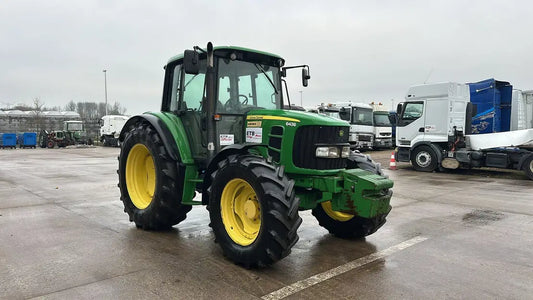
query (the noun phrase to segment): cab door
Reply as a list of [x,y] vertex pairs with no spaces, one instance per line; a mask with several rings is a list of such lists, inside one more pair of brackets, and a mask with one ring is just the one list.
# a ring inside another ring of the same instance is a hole
[[396,142],[398,146],[409,147],[418,141],[424,139],[425,128],[424,108],[426,100],[419,101],[407,102],[402,106],[402,111],[399,116],[397,125],[396,134]]

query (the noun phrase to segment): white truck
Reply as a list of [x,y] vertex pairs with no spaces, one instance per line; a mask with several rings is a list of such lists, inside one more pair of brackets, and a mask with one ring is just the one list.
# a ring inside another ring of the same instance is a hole
[[373,108],[369,104],[346,102],[339,102],[330,104],[334,107],[338,107],[340,118],[350,123],[349,138],[349,142],[352,149],[371,149],[374,145],[374,133]]
[[528,177],[533,181],[533,129],[518,130],[512,131],[482,134],[471,134],[472,129],[471,120],[475,114],[474,107],[470,101],[469,85],[457,83],[440,83],[414,86],[409,89],[404,102],[399,104],[397,108],[398,119],[396,134],[397,151],[395,157],[398,162],[411,162],[415,170],[429,172],[436,170],[478,167],[490,167],[523,170]]
[[118,138],[123,127],[126,122],[129,118],[128,116],[120,115],[106,115],[101,118],[99,123],[101,127],[100,128],[100,140],[104,146],[119,146]]
[[381,148],[390,148],[393,146],[392,137],[392,125],[389,118],[389,111],[378,110],[374,109],[373,113],[374,133],[374,139],[373,146],[374,150]]

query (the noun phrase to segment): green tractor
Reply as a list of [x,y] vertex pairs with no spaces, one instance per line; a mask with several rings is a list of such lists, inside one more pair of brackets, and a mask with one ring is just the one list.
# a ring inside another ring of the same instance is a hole
[[[311,209],[319,224],[336,236],[344,238],[361,238],[373,233],[384,224],[389,213],[393,182],[382,176],[381,168],[367,156],[350,150],[348,141],[349,124],[343,121],[311,113],[282,109],[284,104],[289,104],[289,95],[285,100],[282,91],[287,70],[301,67],[303,85],[307,86],[309,71],[308,65],[285,67],[283,58],[273,54],[237,47],[215,47],[209,42],[206,49],[196,47],[170,59],[165,67],[165,76],[161,112],[150,112],[130,118],[120,133],[121,150],[119,158],[119,187],[126,212],[137,227],[147,230],[164,230],[183,221],[193,205],[206,205],[210,215],[210,225],[225,256],[234,262],[247,267],[267,266],[287,256],[298,239],[297,231],[302,221],[297,211]],[[195,192],[201,193],[201,201],[195,199]]]

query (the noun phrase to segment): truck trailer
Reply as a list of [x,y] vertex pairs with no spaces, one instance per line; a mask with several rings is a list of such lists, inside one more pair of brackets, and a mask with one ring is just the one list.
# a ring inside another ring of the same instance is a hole
[[396,160],[400,162],[411,162],[415,170],[429,172],[436,170],[479,167],[487,167],[522,170],[533,181],[533,129],[481,134],[473,134],[472,120],[477,114],[473,104],[470,100],[471,92],[469,85],[450,82],[448,83],[430,84],[414,86],[409,89],[404,102],[397,105],[398,121],[396,131],[396,141],[397,145]]

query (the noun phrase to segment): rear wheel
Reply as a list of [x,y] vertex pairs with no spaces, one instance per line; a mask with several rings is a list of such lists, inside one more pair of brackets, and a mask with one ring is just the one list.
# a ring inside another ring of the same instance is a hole
[[269,265],[287,256],[298,239],[297,230],[302,221],[298,214],[298,201],[295,197],[294,182],[289,180],[283,173],[283,168],[271,166],[261,157],[250,155],[231,155],[219,164],[219,169],[212,174],[212,184],[209,188],[209,208],[212,227],[217,241],[221,246],[225,256],[234,262],[249,267],[256,267]]
[[[386,221],[386,217],[388,213],[380,215],[370,219],[359,217],[349,213],[338,211],[334,211],[330,200],[319,204],[311,212],[316,218],[320,225],[326,229],[332,234],[341,238],[362,238],[376,232]],[[347,165],[347,169],[352,169],[359,168],[379,175],[384,176],[381,165],[372,160],[370,156],[363,154],[358,151],[352,151],[348,159]],[[388,190],[383,192],[392,195],[392,191]]]
[[431,147],[423,145],[416,148],[413,153],[411,158],[411,162],[415,170],[425,172],[430,172],[434,171],[437,167],[437,157],[435,151]]
[[529,178],[529,179],[533,180],[533,155],[530,155],[525,161],[523,165],[523,169],[525,173]]
[[192,209],[191,205],[181,205],[184,176],[183,172],[176,162],[170,159],[161,139],[156,131],[149,123],[139,122],[132,130],[127,133],[124,142],[119,159],[119,185],[121,193],[121,199],[124,204],[125,210],[131,221],[135,222],[137,227],[148,230],[158,230],[167,229],[185,219],[187,213]]

